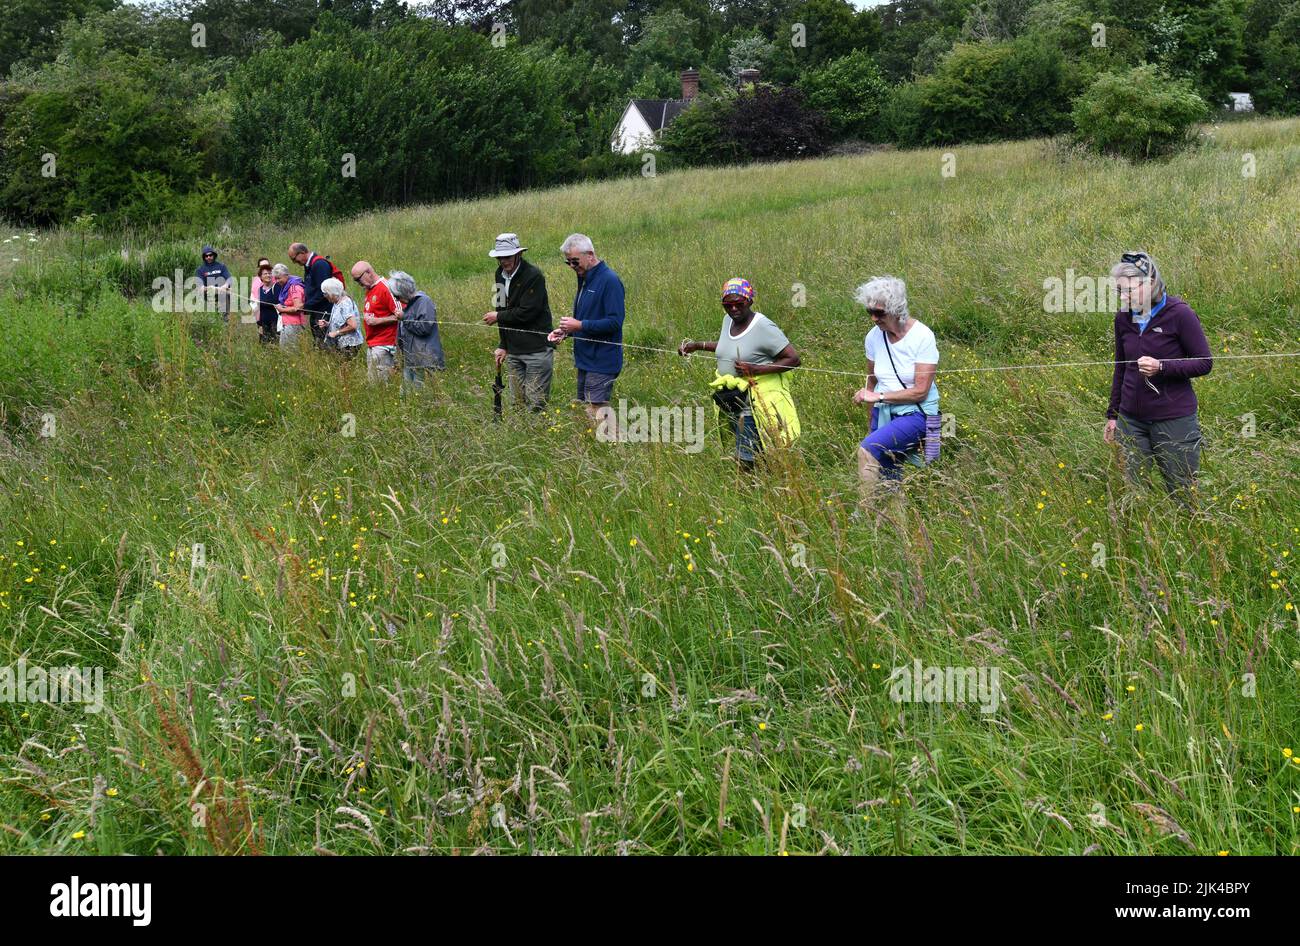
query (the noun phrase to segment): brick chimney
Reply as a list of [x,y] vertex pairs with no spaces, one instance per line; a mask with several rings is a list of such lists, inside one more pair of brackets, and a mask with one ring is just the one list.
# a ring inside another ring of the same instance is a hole
[[697,97],[699,90],[699,72],[694,68],[687,68],[680,73],[681,85],[682,89],[681,96],[682,100],[688,101]]
[[737,75],[739,88],[744,88],[748,86],[756,85],[759,81],[760,73],[757,68],[747,68],[739,71]]

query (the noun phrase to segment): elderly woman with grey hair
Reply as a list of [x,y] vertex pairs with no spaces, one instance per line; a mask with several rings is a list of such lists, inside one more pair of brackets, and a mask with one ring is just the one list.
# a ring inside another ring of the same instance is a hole
[[355,303],[346,293],[344,285],[339,279],[330,277],[321,283],[321,292],[331,307],[328,319],[316,319],[316,328],[324,332],[325,346],[338,352],[350,359],[356,356],[365,343],[360,328],[360,316]]
[[277,303],[274,307],[280,317],[281,325],[279,337],[279,345],[282,350],[293,350],[297,348],[305,331],[306,321],[304,311],[305,289],[301,278],[289,274],[288,269],[283,263],[277,263],[272,268],[273,282],[277,289]]
[[881,478],[900,479],[899,464],[910,454],[917,454],[927,433],[927,417],[939,416],[939,392],[934,380],[940,355],[933,331],[909,313],[905,282],[887,275],[875,277],[858,287],[855,300],[865,307],[874,324],[865,339],[867,370],[866,385],[853,394],[853,403],[873,405],[870,432],[861,442],[857,454],[860,482],[865,503]]
[[1168,294],[1156,264],[1145,251],[1125,253],[1111,271],[1120,301],[1115,320],[1115,362],[1104,434],[1105,442],[1120,442],[1129,479],[1135,482],[1154,460],[1169,492],[1183,497],[1193,484],[1199,464],[1202,437],[1197,415],[1197,402],[1190,379],[1210,373],[1212,366],[1211,350],[1196,312],[1181,298]]
[[402,270],[389,273],[387,283],[393,295],[403,307],[403,315],[399,324],[398,345],[403,357],[403,389],[422,386],[428,371],[445,369],[445,359],[439,335],[435,304],[426,294],[418,289],[413,278]]

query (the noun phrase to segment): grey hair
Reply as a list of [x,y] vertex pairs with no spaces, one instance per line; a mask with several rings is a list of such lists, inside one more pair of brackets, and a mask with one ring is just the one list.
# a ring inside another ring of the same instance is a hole
[[405,272],[395,270],[390,273],[387,280],[389,288],[397,299],[404,302],[408,301],[418,292],[416,284],[412,276]]
[[566,253],[573,251],[585,253],[594,253],[594,245],[589,237],[580,233],[573,233],[566,238],[561,247],[561,252]]
[[1148,254],[1139,251],[1128,255],[1136,255],[1142,257],[1145,263],[1149,265],[1149,271],[1144,271],[1142,267],[1132,262],[1122,261],[1115,264],[1110,271],[1110,276],[1113,281],[1122,278],[1137,278],[1149,283],[1151,287],[1150,300],[1153,304],[1166,293],[1166,287],[1156,263]]
[[336,278],[332,277],[323,281],[320,287],[323,294],[333,297],[342,297],[345,292],[343,283]]
[[900,323],[905,323],[910,318],[907,299],[906,285],[902,279],[889,275],[875,276],[857,287],[854,300],[867,308],[882,307],[887,315],[897,317]]
[[277,263],[272,266],[272,271],[273,277],[286,276],[290,273],[286,265],[282,263]]

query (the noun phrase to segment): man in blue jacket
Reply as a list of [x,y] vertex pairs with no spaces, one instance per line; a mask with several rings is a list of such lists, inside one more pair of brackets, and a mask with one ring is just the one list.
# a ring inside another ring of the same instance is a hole
[[619,436],[614,413],[609,407],[614,383],[623,363],[624,287],[617,274],[596,256],[591,238],[575,232],[561,244],[565,261],[577,274],[577,287],[572,316],[561,319],[557,330],[547,337],[555,343],[567,337],[574,338],[574,358],[577,371],[577,397],[595,426],[599,439],[615,442]]
[[326,280],[334,277],[334,268],[330,260],[325,257],[310,251],[306,245],[300,242],[294,242],[289,248],[289,256],[290,260],[304,267],[303,281],[305,293],[303,308],[308,313],[307,321],[317,346],[323,346],[328,327],[322,328],[316,324],[322,319],[328,321],[332,307],[326,298],[321,288]]

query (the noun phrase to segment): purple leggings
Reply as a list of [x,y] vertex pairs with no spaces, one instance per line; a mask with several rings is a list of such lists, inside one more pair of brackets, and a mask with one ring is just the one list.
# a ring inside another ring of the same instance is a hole
[[926,432],[926,415],[919,411],[896,417],[882,427],[876,427],[876,413],[873,407],[872,420],[873,431],[859,443],[861,448],[869,452],[879,463],[886,474],[893,473],[898,465],[904,461],[904,456],[919,446]]

